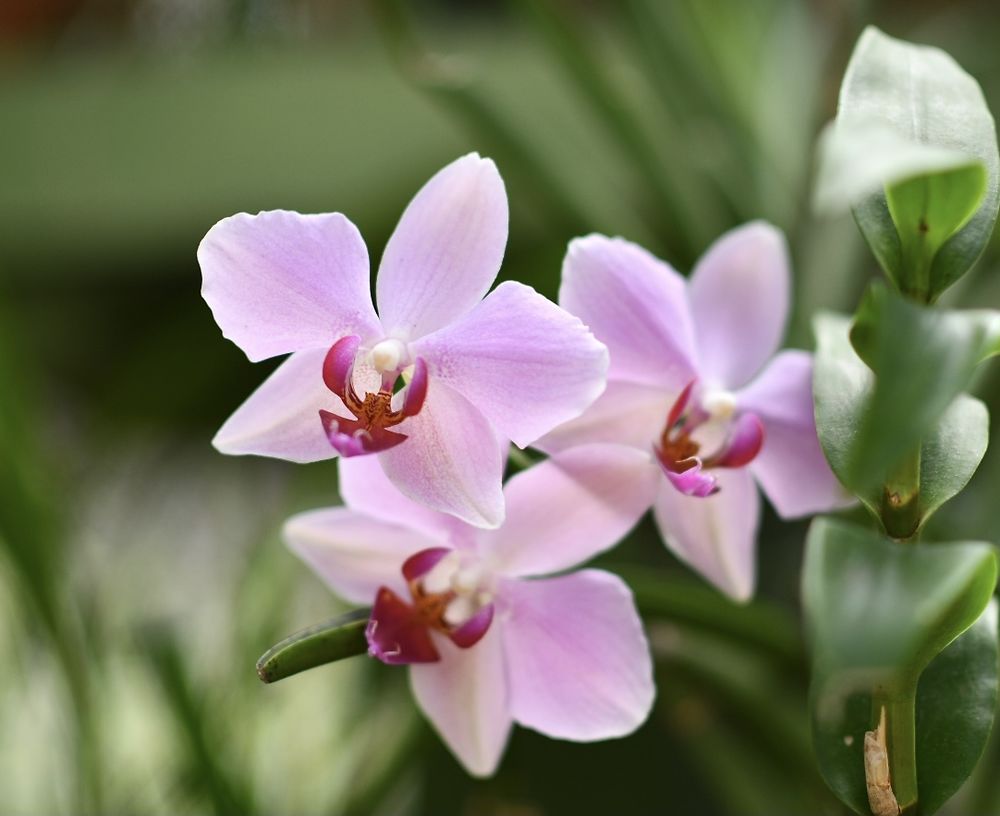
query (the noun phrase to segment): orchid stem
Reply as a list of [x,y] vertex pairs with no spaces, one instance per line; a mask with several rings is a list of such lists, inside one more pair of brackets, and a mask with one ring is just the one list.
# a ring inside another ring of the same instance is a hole
[[263,683],[271,683],[313,668],[349,657],[365,654],[368,649],[365,631],[371,612],[371,608],[361,608],[346,613],[325,622],[308,627],[287,637],[268,650],[256,663],[257,674]]
[[877,727],[884,707],[886,719],[887,744],[892,792],[901,810],[905,812],[916,803],[918,798],[916,760],[915,704],[916,684],[904,681],[877,686],[872,695],[872,719],[873,729]]
[[911,540],[918,531],[921,516],[920,499],[920,485],[921,451],[919,445],[913,453],[909,455],[891,471],[884,487],[881,508],[881,519],[887,533],[896,540]]

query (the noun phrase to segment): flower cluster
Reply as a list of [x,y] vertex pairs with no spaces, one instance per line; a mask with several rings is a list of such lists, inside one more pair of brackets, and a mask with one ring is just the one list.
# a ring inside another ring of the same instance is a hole
[[[494,772],[513,722],[561,739],[596,740],[628,734],[646,719],[654,697],[650,652],[630,590],[620,578],[596,569],[567,572],[616,544],[651,506],[667,547],[736,600],[753,594],[759,484],[782,517],[815,513],[844,503],[844,495],[821,453],[813,420],[810,355],[796,350],[777,353],[788,308],[790,279],[784,240],[775,228],[756,222],[723,236],[698,264],[689,281],[633,243],[592,234],[569,244],[558,307],[524,284],[506,281],[491,291],[507,240],[508,199],[494,163],[471,153],[442,169],[412,199],[382,254],[372,303],[367,249],[356,227],[341,214],[309,215],[280,211],[233,215],[212,227],[199,248],[204,295],[221,329],[253,360],[290,355],[222,427],[213,442],[220,451],[309,462],[338,457],[343,506],[300,514],[286,524],[287,543],[344,599],[373,606],[366,633],[370,655],[388,664],[408,664],[416,700],[451,749],[473,775]],[[546,452],[549,458],[501,483],[510,443]]]

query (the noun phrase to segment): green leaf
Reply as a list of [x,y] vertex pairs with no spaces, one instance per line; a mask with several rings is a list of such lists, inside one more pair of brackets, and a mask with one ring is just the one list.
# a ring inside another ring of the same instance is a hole
[[859,308],[851,334],[852,345],[875,373],[875,384],[859,429],[848,468],[850,484],[873,486],[913,451],[937,424],[956,396],[970,384],[976,368],[982,360],[997,353],[1000,346],[1000,313],[985,310],[949,311],[927,308],[908,301],[879,284],[874,284],[869,289]]
[[930,302],[966,270],[961,268],[956,274],[946,273],[944,283],[934,272],[934,265],[938,252],[949,238],[958,231],[972,218],[985,196],[988,180],[985,167],[977,162],[947,171],[910,178],[887,187],[885,192],[889,211],[900,238],[901,280],[897,282],[902,290],[921,301]]
[[[813,322],[818,344],[814,366],[814,392],[819,439],[834,472],[843,483],[854,492],[876,517],[881,517],[886,472],[884,466],[874,480],[864,471],[859,479],[851,462],[864,456],[859,447],[867,443],[861,433],[875,384],[874,374],[857,355],[849,340],[850,318],[821,312]],[[917,529],[944,503],[964,488],[977,469],[985,453],[989,439],[989,420],[987,408],[982,402],[966,394],[959,394],[946,409],[931,431],[924,435],[921,447]]]
[[[957,776],[971,772],[970,755],[982,751],[982,698],[952,725],[970,740],[970,751],[963,757],[918,759],[918,753],[954,737],[955,730],[931,733],[947,710],[957,712],[966,704],[961,686],[948,687],[949,661],[928,674],[918,721],[918,684],[927,666],[984,613],[997,581],[997,559],[992,545],[981,543],[955,543],[944,545],[897,544],[869,530],[828,519],[817,519],[809,531],[803,577],[803,600],[814,659],[810,699],[814,744],[821,772],[838,797],[859,813],[869,813],[865,781],[863,748],[865,732],[874,728],[884,707],[887,717],[890,771],[894,794],[904,809],[926,795],[929,806],[948,797]],[[997,680],[995,664],[967,660],[966,671],[987,672],[972,685],[986,689]]]
[[256,666],[257,674],[263,682],[270,683],[318,666],[366,653],[367,649],[365,630],[371,612],[370,608],[361,608],[344,614],[294,633],[271,648],[259,659]]
[[961,786],[970,775],[981,757],[989,737],[996,711],[998,684],[998,639],[997,602],[993,599],[975,624],[934,659],[920,677],[916,702],[917,772],[922,814],[931,814],[940,808]]
[[[888,157],[872,169],[873,156],[858,158],[868,179],[879,179],[888,190],[873,188],[853,209],[863,235],[888,275],[900,288],[929,302],[969,269],[985,248],[997,217],[1000,167],[995,126],[979,85],[949,55],[936,48],[911,44],[890,37],[873,27],[867,27],[857,43],[842,82],[836,130],[845,134],[890,131],[903,143],[912,146],[891,157],[889,148],[876,153]],[[916,249],[926,266],[916,271],[911,266]],[[853,141],[863,151],[862,136]]]

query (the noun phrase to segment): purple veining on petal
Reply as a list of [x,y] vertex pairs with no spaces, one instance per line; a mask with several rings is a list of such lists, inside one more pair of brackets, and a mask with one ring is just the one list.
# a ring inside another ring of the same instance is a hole
[[436,547],[423,550],[409,557],[402,566],[402,574],[407,581],[414,581],[425,575],[439,562],[454,550],[446,547]]
[[357,353],[361,343],[361,338],[355,335],[349,335],[340,339],[331,346],[324,360],[322,372],[324,381],[328,388],[343,399],[351,385],[351,377]]
[[365,633],[369,648],[369,654],[387,664],[394,665],[437,662],[440,656],[431,639],[429,629],[414,606],[407,603],[386,586],[379,589]]
[[421,409],[426,398],[428,385],[428,375],[426,363],[423,359],[418,357],[414,362],[411,380],[407,386],[401,411],[406,416],[416,415]]
[[487,632],[492,622],[494,615],[494,605],[490,603],[480,608],[471,618],[452,631],[449,636],[452,641],[461,648],[468,648],[476,644]]
[[765,433],[763,423],[754,413],[743,413],[736,418],[732,425],[729,436],[723,449],[711,459],[711,466],[734,468],[741,467],[752,461],[760,451],[763,445]]

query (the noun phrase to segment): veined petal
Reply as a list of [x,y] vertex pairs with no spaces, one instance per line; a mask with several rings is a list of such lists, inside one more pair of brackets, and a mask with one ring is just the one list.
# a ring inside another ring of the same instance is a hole
[[762,449],[749,467],[779,514],[787,518],[828,511],[851,503],[853,499],[836,479],[826,460],[819,443],[815,424],[812,391],[812,356],[806,352],[791,350],[778,354],[762,373],[737,396],[740,406],[760,416],[765,428],[765,439]]
[[561,425],[534,443],[534,447],[551,454],[579,445],[595,443],[614,443],[633,447],[648,453],[651,447],[661,436],[668,413],[675,397],[661,388],[634,383],[612,380],[598,399],[579,417]]
[[504,606],[508,611],[502,634],[509,666],[510,710],[515,721],[552,737],[580,741],[589,741],[624,736],[639,727],[649,714],[655,694],[649,648],[630,590],[619,577],[599,570],[586,570],[555,578],[536,580],[506,580],[501,589]]
[[668,265],[637,245],[619,238],[592,235],[571,241],[564,261],[559,300],[562,306],[582,319],[611,352],[609,378],[678,389],[695,376],[692,325],[683,278]]
[[484,777],[492,775],[498,766],[512,726],[512,721],[508,709],[508,692],[502,642],[498,622],[494,622],[480,641],[470,648],[460,648],[436,632],[432,637],[441,657],[439,662],[410,666],[410,679],[412,690],[420,707],[453,753],[472,776]]
[[224,454],[251,454],[273,457],[301,463],[325,460],[338,455],[329,442],[318,411],[327,409],[348,414],[340,400],[328,390],[323,381],[322,372],[326,349],[317,348],[295,353],[280,365],[274,372],[226,421],[213,440],[213,445]]
[[404,421],[397,429],[409,437],[405,442],[378,455],[387,477],[403,494],[433,510],[450,514],[474,526],[492,528],[501,525],[504,515],[504,503],[501,485],[503,466],[501,448],[494,430],[489,422],[477,408],[443,382],[432,380],[428,389],[426,402],[420,413]]
[[787,248],[783,233],[768,223],[757,221],[730,231],[716,241],[697,264],[689,283],[689,293],[697,340],[701,374],[715,386],[733,390],[746,384],[778,348],[784,329],[789,307],[790,274]]
[[382,464],[375,455],[350,458],[341,458],[338,463],[339,475],[339,492],[345,504],[357,511],[382,521],[412,528],[435,540],[445,541],[453,529],[462,523],[452,516],[432,510],[405,496],[385,474]]
[[734,470],[722,469],[715,471],[719,492],[704,498],[684,495],[664,481],[654,505],[654,517],[667,546],[682,560],[736,601],[748,600],[754,592],[756,571],[755,556],[760,500],[752,477],[746,468]]
[[443,381],[463,395],[483,413],[503,435],[522,448],[561,423],[579,416],[604,391],[608,352],[576,318],[521,283],[504,282],[463,319],[411,344],[412,352],[427,359],[435,385]]
[[513,576],[542,575],[568,569],[613,546],[624,537],[651,505],[659,484],[659,472],[647,453],[620,445],[589,445],[574,448],[544,461],[509,479],[504,491],[507,504],[507,515],[502,528],[481,534],[482,551],[497,572]]
[[376,296],[382,323],[389,335],[413,340],[465,315],[486,294],[500,269],[508,234],[508,204],[503,182],[493,162],[471,153],[446,166],[427,182],[410,203],[385,248],[376,282]]
[[250,215],[244,212],[221,220],[208,231],[197,251],[203,275],[202,293],[224,335],[238,345],[253,361],[314,347],[327,346],[340,337],[354,333],[368,338],[378,332],[379,324],[371,302],[369,261],[366,247],[356,227],[340,213],[309,215],[279,210]]
[[290,518],[284,525],[283,536],[287,544],[337,594],[351,603],[372,604],[381,585],[406,590],[400,569],[405,561],[416,552],[437,546],[438,542],[413,529],[380,521],[341,506],[300,513]]

